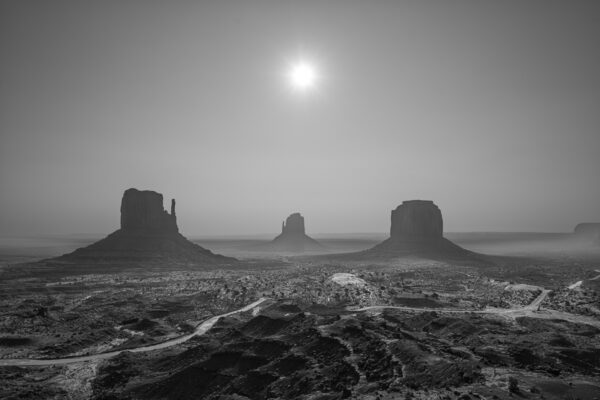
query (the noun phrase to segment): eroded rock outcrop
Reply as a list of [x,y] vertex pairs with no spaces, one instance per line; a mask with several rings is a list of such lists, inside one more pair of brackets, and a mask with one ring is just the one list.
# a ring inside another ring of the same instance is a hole
[[391,222],[390,237],[395,239],[407,241],[418,241],[437,240],[443,237],[443,221],[441,211],[432,201],[426,200],[412,200],[410,201],[405,201],[399,206],[391,212]]
[[474,254],[456,245],[443,237],[443,219],[440,209],[431,200],[412,200],[404,202],[391,212],[391,219],[390,238],[365,252],[368,255],[383,255],[412,254],[440,258],[469,256]]
[[132,188],[124,192],[121,203],[121,228],[99,241],[87,247],[78,249],[72,253],[59,257],[59,259],[70,261],[126,263],[130,262],[149,261],[171,262],[191,264],[209,264],[235,262],[235,259],[216,254],[191,242],[179,233],[175,211],[175,200],[171,200],[171,213],[167,212],[163,206],[163,196],[159,193],[147,190],[142,191]]
[[134,231],[159,232],[178,232],[178,230],[175,213],[175,201],[173,198],[170,215],[163,207],[163,198],[162,194],[148,190],[142,191],[132,188],[124,192],[121,203],[121,229],[124,231],[136,232]]
[[305,230],[304,217],[299,213],[294,213],[287,217],[285,222],[282,223],[282,234],[305,234]]
[[261,250],[297,253],[308,252],[315,252],[322,251],[323,247],[320,243],[305,234],[305,224],[304,217],[299,213],[292,213],[282,224],[282,232],[270,243],[262,248]]

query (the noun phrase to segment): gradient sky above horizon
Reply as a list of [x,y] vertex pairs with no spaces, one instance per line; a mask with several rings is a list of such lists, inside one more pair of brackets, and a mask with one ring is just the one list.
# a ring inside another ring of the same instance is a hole
[[[121,193],[130,187],[160,191],[167,199],[176,198],[180,230],[187,235],[242,235],[277,232],[284,217],[297,210],[305,216],[308,233],[388,232],[390,211],[406,199],[432,199],[442,209],[446,231],[570,231],[580,221],[600,222],[600,1],[511,0],[495,1],[155,1],[54,1],[3,0],[0,7],[0,235],[108,233],[118,228]],[[313,61],[320,72],[319,86],[309,93],[294,93],[284,80],[289,61],[304,57]]]

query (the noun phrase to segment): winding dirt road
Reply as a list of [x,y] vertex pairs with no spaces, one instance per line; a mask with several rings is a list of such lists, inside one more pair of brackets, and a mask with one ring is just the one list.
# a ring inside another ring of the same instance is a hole
[[49,359],[0,359],[0,366],[37,366],[60,365],[91,361],[101,360],[111,358],[121,353],[126,351],[135,353],[152,351],[167,348],[187,341],[195,336],[203,335],[214,326],[214,325],[220,318],[232,315],[241,312],[248,311],[258,306],[268,298],[262,298],[237,310],[215,316],[199,324],[193,333],[153,345],[146,346],[135,348],[83,356]]
[[[441,308],[423,308],[385,305],[379,305],[357,308],[349,307],[348,311],[359,312],[384,309],[394,309],[405,311],[453,313],[464,314],[470,313],[479,314],[491,314],[514,318],[527,316],[528,317],[544,319],[558,319],[576,323],[583,323],[600,328],[600,321],[594,318],[553,310],[540,310],[540,306],[550,291],[545,289],[529,304],[523,307],[506,309],[496,308],[487,308],[483,310],[472,310]],[[50,359],[0,359],[0,366],[36,366],[59,365],[101,360],[111,358],[125,351],[136,353],[145,352],[167,348],[187,341],[195,336],[202,335],[212,328],[220,318],[253,309],[268,299],[262,298],[237,310],[215,316],[199,324],[193,333],[153,345],[90,355]]]
[[418,307],[396,306],[382,305],[368,306],[360,308],[348,308],[349,311],[358,311],[356,312],[380,309],[396,309],[404,311],[416,311],[425,312],[429,311],[449,313],[465,313],[488,314],[498,314],[507,315],[529,311],[536,311],[547,295],[551,291],[544,289],[531,303],[523,307],[506,309],[489,307],[484,310],[472,310],[443,308],[422,308]]
[[529,304],[523,307],[506,309],[489,307],[483,310],[472,310],[441,308],[420,308],[412,307],[383,305],[379,306],[370,306],[359,308],[348,308],[349,311],[359,312],[372,310],[385,309],[395,309],[403,311],[410,311],[425,312],[430,311],[442,313],[470,314],[489,314],[498,315],[514,319],[518,317],[528,317],[542,319],[553,319],[564,320],[569,322],[586,324],[600,328],[600,320],[589,316],[578,315],[560,311],[547,309],[540,310],[540,306],[550,291],[544,288],[541,293]]
[[[579,287],[583,284],[584,280],[580,280],[566,287],[571,290],[572,290]],[[600,279],[600,275],[595,276],[595,277],[588,279],[590,281],[594,281]],[[595,272],[600,272],[600,270],[595,270]]]

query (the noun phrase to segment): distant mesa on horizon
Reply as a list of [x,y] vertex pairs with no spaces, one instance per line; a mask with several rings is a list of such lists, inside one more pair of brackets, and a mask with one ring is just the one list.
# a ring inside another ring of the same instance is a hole
[[129,232],[150,232],[177,233],[178,229],[175,210],[175,199],[171,199],[171,213],[169,214],[163,207],[163,198],[162,194],[148,190],[141,191],[131,187],[124,192],[121,203],[121,230]]
[[253,247],[254,251],[278,252],[285,253],[323,252],[325,247],[317,241],[306,234],[305,229],[305,222],[304,218],[300,213],[296,212],[288,216],[286,220],[282,222],[281,233],[271,241],[271,242]]
[[404,202],[391,212],[391,218],[390,237],[381,243],[366,251],[364,253],[377,254],[412,254],[428,256],[451,257],[463,257],[475,254],[455,244],[443,237],[443,220],[441,211],[432,200],[410,200]]
[[74,261],[139,261],[166,260],[189,263],[206,264],[233,262],[238,261],[232,258],[216,254],[191,242],[179,233],[175,209],[176,201],[171,199],[171,213],[164,210],[162,194],[149,190],[139,190],[132,188],[125,191],[122,198],[120,210],[121,214],[120,229],[112,233],[105,238],[86,247],[78,249],[71,253],[58,257],[57,260]]
[[272,243],[275,248],[284,251],[297,252],[316,251],[323,250],[323,246],[305,233],[305,225],[304,218],[300,213],[296,212],[288,216],[285,222],[282,222],[282,233],[273,239]]
[[282,226],[281,233],[278,237],[283,235],[294,234],[305,235],[305,228],[304,217],[299,213],[297,212],[292,214],[287,217],[286,221],[282,221]]
[[576,236],[581,238],[594,244],[600,245],[600,223],[580,223],[575,227],[574,232]]
[[434,241],[443,238],[443,220],[441,212],[437,205],[432,201],[428,200],[410,200],[404,202],[391,212],[391,220],[390,237],[399,241]]
[[404,202],[391,212],[390,237],[382,242],[369,249],[353,253],[346,253],[328,256],[335,259],[353,260],[388,259],[406,256],[415,256],[438,260],[458,260],[479,259],[482,255],[466,250],[443,237],[443,220],[441,210],[430,200],[409,200]]

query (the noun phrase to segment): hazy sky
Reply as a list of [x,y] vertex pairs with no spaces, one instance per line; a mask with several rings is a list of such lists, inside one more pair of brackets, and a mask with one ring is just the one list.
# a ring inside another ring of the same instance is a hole
[[[433,199],[443,212],[446,231],[570,231],[577,222],[600,220],[600,1],[547,0],[457,1],[131,1],[1,0],[0,9],[0,234],[109,233],[118,227],[120,198],[126,188],[152,189],[177,199],[179,226],[185,235],[230,235],[276,232],[285,216],[299,210],[305,217],[308,232],[387,232],[390,210],[407,199]],[[301,58],[311,60],[319,71],[320,80],[312,92],[292,92],[285,76],[290,63]]]

